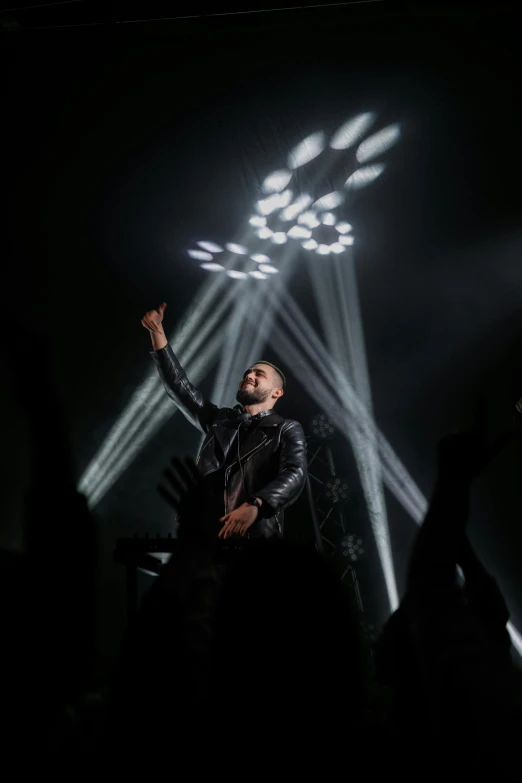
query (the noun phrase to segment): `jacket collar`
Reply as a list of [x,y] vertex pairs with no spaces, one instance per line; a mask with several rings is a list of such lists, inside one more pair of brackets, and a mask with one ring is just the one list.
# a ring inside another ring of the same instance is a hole
[[[249,432],[249,440],[248,451],[255,448],[263,442],[270,434],[270,430],[273,430],[283,422],[285,418],[274,412],[269,415],[264,416],[257,420],[255,429]],[[214,425],[214,432],[217,440],[225,456],[228,452],[237,432],[237,428],[224,426],[218,420]],[[243,412],[240,406],[235,406],[234,411],[236,416]],[[246,432],[246,428],[242,428],[241,434],[243,437]],[[240,452],[243,452],[243,447]]]

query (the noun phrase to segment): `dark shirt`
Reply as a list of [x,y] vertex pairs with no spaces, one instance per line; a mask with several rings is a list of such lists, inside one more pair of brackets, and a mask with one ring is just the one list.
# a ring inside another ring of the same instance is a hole
[[[215,500],[214,512],[218,521],[225,513],[225,476],[227,468],[233,463],[238,461],[238,436],[236,431],[234,438],[231,444],[224,464],[217,470],[207,475],[204,479],[206,485]],[[250,436],[257,426],[257,422],[253,422],[247,426],[244,422],[239,430],[240,441],[240,446],[243,452]],[[247,493],[246,492],[240,497],[238,505],[240,505],[247,500]],[[241,470],[238,463],[233,470]],[[223,523],[219,523],[219,529],[221,529]],[[234,509],[229,508],[228,513]]]

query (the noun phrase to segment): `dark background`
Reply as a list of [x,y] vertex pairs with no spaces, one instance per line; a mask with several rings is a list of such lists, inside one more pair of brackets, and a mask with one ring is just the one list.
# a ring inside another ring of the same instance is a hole
[[[207,275],[187,260],[185,250],[197,237],[223,241],[234,236],[252,192],[251,174],[280,167],[282,141],[290,146],[317,129],[333,130],[345,119],[361,111],[376,110],[381,124],[401,122],[403,138],[389,155],[386,175],[357,198],[352,215],[357,238],[357,271],[376,421],[424,494],[430,494],[434,476],[436,441],[448,431],[469,424],[477,393],[485,387],[492,433],[510,422],[514,400],[521,396],[521,288],[519,66],[516,15],[507,3],[480,12],[470,3],[444,8],[387,2],[354,6],[120,25],[122,4],[104,16],[97,4],[81,4],[92,16],[47,16],[44,11],[5,14],[0,42],[7,73],[3,102],[5,130],[3,172],[9,201],[4,231],[2,304],[8,325],[20,319],[47,335],[56,357],[79,478],[150,364],[148,336],[140,325],[141,314],[164,299],[169,303],[167,326],[171,330]],[[104,677],[124,625],[123,572],[110,561],[117,536],[168,532],[172,517],[154,493],[158,477],[172,454],[194,453],[200,437],[179,414],[169,421],[95,509],[101,544],[99,676]],[[475,489],[469,535],[506,594],[516,627],[522,628],[522,602],[519,573],[522,562],[520,449],[512,445],[492,464]],[[27,431],[8,371],[2,383],[1,546],[20,548],[22,499],[27,473]],[[415,525],[394,499],[387,495],[394,558],[400,587]],[[290,386],[279,412],[307,423],[317,408],[307,394],[307,380],[284,367]],[[364,595],[379,623],[385,618],[383,584],[374,555],[360,571]],[[291,534],[305,538],[313,535],[304,495],[288,515]],[[307,279],[295,276],[290,290],[315,324]],[[354,498],[353,519],[364,520],[360,495]],[[344,456],[344,473],[354,475],[352,461]],[[210,393],[213,367],[201,388]],[[52,534],[52,520],[43,512],[42,521]]]

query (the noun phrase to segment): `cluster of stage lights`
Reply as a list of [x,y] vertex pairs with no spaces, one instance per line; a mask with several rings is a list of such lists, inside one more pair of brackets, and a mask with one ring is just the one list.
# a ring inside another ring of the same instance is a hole
[[324,493],[326,498],[331,505],[337,505],[347,502],[349,494],[348,483],[340,478],[338,477],[331,477],[325,482],[324,489]]
[[[376,120],[375,112],[366,112],[347,121],[334,133],[329,142],[322,131],[310,135],[297,145],[288,156],[287,168],[274,171],[266,177],[262,184],[263,197],[254,204],[256,214],[250,217],[249,224],[258,240],[278,246],[291,242],[300,242],[302,248],[323,257],[342,254],[355,243],[351,224],[336,216],[335,210],[345,202],[345,190],[354,190],[368,185],[380,176],[386,167],[382,162],[367,165],[369,161],[388,150],[401,137],[398,124],[391,125],[360,141]],[[231,278],[241,280],[252,279],[265,280],[279,271],[268,254],[257,252],[260,248],[254,248],[232,242],[222,245],[207,241],[198,241],[196,249],[187,250],[189,257],[200,262],[200,267],[209,272],[223,272]],[[355,157],[358,164],[363,164],[349,175],[341,189],[330,192],[316,199],[308,193],[295,193],[291,186],[295,171],[315,159],[329,147],[333,150],[346,150],[358,143]],[[228,268],[214,258],[226,252],[238,257],[240,269]],[[250,261],[254,262],[253,268],[248,270]]]
[[313,418],[311,424],[311,431],[315,437],[321,440],[327,440],[333,437],[334,433],[334,428],[333,423],[327,415],[323,413],[319,413]]
[[364,556],[365,552],[362,539],[354,534],[348,534],[341,541],[341,545],[343,549],[343,556],[349,558],[353,562],[359,561]]

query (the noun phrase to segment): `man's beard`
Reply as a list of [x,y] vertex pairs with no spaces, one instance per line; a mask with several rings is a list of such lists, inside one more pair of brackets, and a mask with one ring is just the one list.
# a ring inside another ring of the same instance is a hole
[[240,388],[236,395],[236,400],[244,406],[262,403],[269,397],[270,391],[262,391],[256,387],[252,388]]

